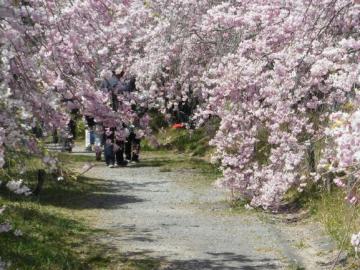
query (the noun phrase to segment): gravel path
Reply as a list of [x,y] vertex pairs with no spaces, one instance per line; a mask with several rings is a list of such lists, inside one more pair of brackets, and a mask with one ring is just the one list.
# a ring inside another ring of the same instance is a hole
[[[296,250],[291,244],[294,239],[288,240],[288,236],[274,224],[251,212],[246,212],[234,215],[229,210],[225,201],[227,195],[208,185],[199,186],[193,183],[194,172],[188,171],[179,171],[163,172],[160,167],[141,166],[141,162],[139,166],[109,169],[103,165],[98,165],[89,171],[86,176],[102,180],[107,185],[106,194],[100,194],[102,199],[96,202],[98,209],[96,227],[108,231],[107,237],[98,240],[117,249],[126,256],[158,258],[166,262],[160,269],[183,270],[225,270],[242,269],[247,270],[298,269],[289,267],[289,261],[303,261]],[[305,269],[323,269],[320,267],[311,267]]]

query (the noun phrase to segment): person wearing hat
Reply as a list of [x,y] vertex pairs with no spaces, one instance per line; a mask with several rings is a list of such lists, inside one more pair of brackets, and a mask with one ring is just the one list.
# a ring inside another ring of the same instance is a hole
[[111,102],[111,106],[114,111],[118,111],[118,107],[117,94],[120,84],[122,84],[122,79],[124,75],[124,69],[120,67],[112,71],[112,75],[109,79],[105,78],[101,85],[101,89],[105,90],[109,93]]
[[[105,152],[104,150],[106,164],[113,169],[115,161],[117,166],[126,166],[127,164],[123,156],[124,154],[124,148],[125,140],[114,136],[116,132],[116,134],[120,134],[121,130],[116,130],[116,128],[111,128],[111,135],[105,135]],[[112,71],[112,76],[109,78],[105,78],[101,86],[102,89],[106,89],[110,96],[112,109],[116,112],[119,110],[119,106],[118,95],[126,88],[126,84],[124,78],[124,68],[120,66],[116,69]]]

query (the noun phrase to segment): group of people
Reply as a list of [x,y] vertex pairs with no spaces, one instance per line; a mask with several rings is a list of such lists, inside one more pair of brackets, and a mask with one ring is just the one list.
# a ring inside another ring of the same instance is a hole
[[108,167],[112,168],[120,166],[126,166],[130,162],[139,162],[140,146],[141,140],[135,135],[134,126],[124,127],[119,131],[116,130],[116,128],[107,128],[95,123],[93,119],[87,117],[87,123],[89,131],[88,133],[89,139],[89,144],[86,150],[95,150],[96,160],[101,161],[102,152],[104,152],[104,156],[105,162]]
[[119,166],[126,166],[130,162],[139,162],[140,140],[136,138],[135,132],[126,130],[128,134],[125,140],[117,138],[116,130],[110,129],[105,130],[105,138],[104,153],[106,165],[111,168]]
[[[127,125],[123,124],[122,128],[116,127],[106,127],[99,123],[96,123],[92,117],[85,116],[89,133],[89,148],[95,150],[97,160],[101,160],[102,149],[104,149],[104,154],[106,165],[110,168],[125,166],[130,162],[139,162],[140,144],[140,138],[138,138],[135,131],[136,127],[134,125]],[[113,72],[111,78],[104,79],[100,87],[100,88],[108,93],[112,109],[117,112],[119,108],[119,95],[126,95],[136,90],[135,81],[134,77],[125,78],[123,69],[118,69]]]

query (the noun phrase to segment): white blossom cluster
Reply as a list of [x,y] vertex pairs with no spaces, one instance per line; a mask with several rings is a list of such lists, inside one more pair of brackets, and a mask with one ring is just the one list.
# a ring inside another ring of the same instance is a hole
[[15,194],[28,196],[32,194],[30,188],[23,184],[23,180],[21,179],[17,181],[16,180],[12,180],[7,183],[6,186],[9,190],[15,193]]
[[[13,230],[13,226],[8,222],[7,222],[0,224],[0,233],[5,233],[9,232]],[[15,236],[19,237],[23,235],[23,232],[19,229],[15,229],[13,233],[14,233]],[[6,207],[4,206],[0,208],[0,216],[6,209]]]
[[0,224],[0,233],[5,233],[10,232],[13,228],[11,224],[7,222],[6,223]]
[[1,257],[0,260],[0,270],[5,270],[6,268],[6,263],[1,260]]
[[356,234],[353,234],[351,238],[351,243],[354,248],[355,248],[355,252],[358,253],[360,250],[360,232]]

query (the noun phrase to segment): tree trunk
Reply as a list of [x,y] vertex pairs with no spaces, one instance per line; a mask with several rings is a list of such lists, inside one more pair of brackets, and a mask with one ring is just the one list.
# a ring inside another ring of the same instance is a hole
[[38,179],[37,185],[33,193],[34,195],[38,196],[40,193],[43,187],[44,181],[45,181],[45,177],[46,175],[45,170],[41,169],[39,171],[38,169],[37,177],[37,181]]

